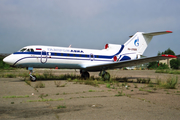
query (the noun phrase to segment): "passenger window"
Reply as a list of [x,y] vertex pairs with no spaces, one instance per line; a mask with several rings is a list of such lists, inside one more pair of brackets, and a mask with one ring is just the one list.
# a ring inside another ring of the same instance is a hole
[[30,49],[27,49],[27,52],[30,52]]
[[57,53],[54,53],[55,56],[57,56]]
[[61,53],[61,56],[63,56],[63,53]]

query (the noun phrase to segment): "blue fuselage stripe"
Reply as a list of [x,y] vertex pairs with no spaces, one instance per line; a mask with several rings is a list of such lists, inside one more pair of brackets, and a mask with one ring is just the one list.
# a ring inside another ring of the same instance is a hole
[[[92,56],[89,54],[77,54],[67,53],[63,53],[49,52],[16,52],[12,54],[24,54],[39,55],[45,55],[49,56],[48,53],[51,53],[50,57],[51,56],[63,56],[68,57],[66,56],[71,57],[76,57],[85,58],[89,58]],[[97,58],[106,59],[111,59],[115,56],[120,54],[124,48],[124,45],[122,45],[122,46],[118,52],[114,55],[109,56],[103,55],[93,55],[92,59],[93,58]]]

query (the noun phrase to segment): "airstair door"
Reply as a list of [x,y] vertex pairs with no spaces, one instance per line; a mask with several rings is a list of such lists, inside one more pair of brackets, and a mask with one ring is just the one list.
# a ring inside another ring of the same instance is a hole
[[41,50],[41,63],[44,64],[47,62],[47,52],[43,50],[42,52]]

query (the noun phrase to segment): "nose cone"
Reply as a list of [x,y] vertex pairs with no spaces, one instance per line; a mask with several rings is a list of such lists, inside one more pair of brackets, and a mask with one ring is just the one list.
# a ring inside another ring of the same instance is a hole
[[10,65],[13,65],[14,63],[12,56],[13,55],[10,55],[6,57],[3,59],[3,63],[4,62]]

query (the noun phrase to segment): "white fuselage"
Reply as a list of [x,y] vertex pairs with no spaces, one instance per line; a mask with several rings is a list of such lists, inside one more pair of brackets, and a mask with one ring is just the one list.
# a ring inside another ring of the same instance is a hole
[[27,46],[21,49],[21,50],[12,54],[4,59],[4,61],[5,61],[11,65],[19,67],[25,67],[44,68],[53,68],[57,67],[59,68],[78,69],[86,69],[86,67],[108,63],[109,63],[126,60],[135,59],[136,57],[137,56],[132,53],[128,53],[128,56],[123,52],[125,47],[123,46],[125,45],[117,45],[111,44],[110,43],[109,48],[100,50],[91,49],[71,48],[64,47],[44,46]]

